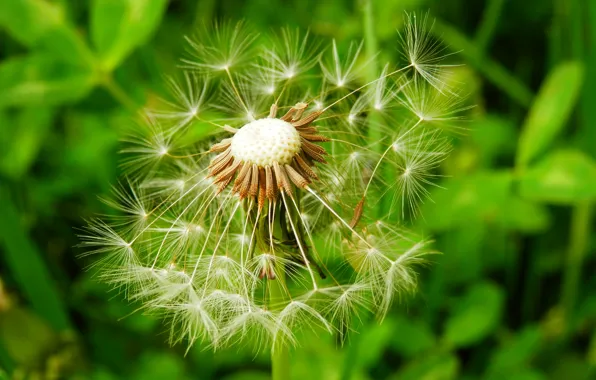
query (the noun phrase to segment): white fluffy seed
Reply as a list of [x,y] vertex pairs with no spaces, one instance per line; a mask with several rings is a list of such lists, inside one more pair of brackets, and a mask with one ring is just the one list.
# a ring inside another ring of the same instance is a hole
[[295,155],[299,153],[301,149],[301,140],[298,131],[289,123],[276,118],[262,118],[254,121],[245,125],[236,132],[231,142],[231,153],[236,159],[258,165],[259,167],[272,166],[275,161],[281,165],[290,164]]

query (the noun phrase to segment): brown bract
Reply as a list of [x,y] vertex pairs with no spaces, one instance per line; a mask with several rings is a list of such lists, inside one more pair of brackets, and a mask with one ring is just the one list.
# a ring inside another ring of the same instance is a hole
[[[314,170],[315,162],[326,163],[325,157],[327,153],[324,148],[316,144],[322,142],[329,141],[328,137],[318,134],[317,127],[311,124],[321,115],[321,111],[314,111],[303,117],[307,103],[298,103],[279,119],[291,124],[300,135],[301,143],[301,149],[293,158],[291,164],[281,164],[277,162],[263,167],[256,164],[240,160],[233,156],[231,149],[231,138],[225,139],[211,147],[210,152],[220,152],[212,161],[209,166],[209,177],[213,177],[219,193],[232,183],[232,192],[238,194],[241,199],[252,198],[258,203],[259,208],[263,207],[266,200],[273,201],[277,200],[281,190],[291,197],[294,193],[294,187],[304,188],[318,177]],[[277,113],[277,104],[272,104],[268,118],[275,118]]]

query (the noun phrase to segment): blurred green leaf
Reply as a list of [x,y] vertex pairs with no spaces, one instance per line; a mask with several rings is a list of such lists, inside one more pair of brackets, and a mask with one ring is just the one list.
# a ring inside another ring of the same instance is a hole
[[70,320],[54,283],[40,253],[28,236],[22,224],[18,211],[13,204],[7,189],[0,187],[0,204],[2,204],[2,211],[0,215],[0,242],[4,252],[3,259],[25,295],[37,313],[48,321],[55,330],[59,331],[66,330],[71,328]]
[[391,318],[386,318],[382,324],[375,324],[369,325],[359,338],[358,347],[358,367],[363,368],[370,368],[379,362],[385,350],[392,342],[394,334],[396,334],[396,326],[395,321]]
[[26,46],[32,48],[39,48],[48,53],[56,60],[73,63],[78,66],[85,66],[90,67],[93,63],[92,55],[85,42],[77,31],[67,22],[64,10],[58,3],[44,0],[9,0],[0,2],[0,26],[4,27],[10,34],[15,39]]
[[29,47],[33,47],[44,34],[48,30],[56,25],[64,22],[64,14],[63,10],[58,3],[41,0],[6,0],[0,2],[0,25],[8,31],[11,36],[21,43]]
[[33,366],[41,362],[43,358],[53,347],[58,341],[58,336],[46,322],[27,310],[16,307],[3,311],[0,315],[0,338],[3,346],[14,361],[20,365],[29,366]]
[[551,225],[551,217],[549,211],[544,205],[514,196],[511,196],[505,204],[500,215],[500,219],[503,227],[509,230],[513,230],[528,233],[537,233],[545,230]]
[[584,68],[580,62],[567,62],[555,67],[545,80],[530,110],[521,132],[516,159],[518,165],[523,167],[528,165],[531,160],[544,151],[564,126],[575,105],[582,86]]
[[503,379],[512,380],[545,380],[549,378],[542,373],[534,369],[525,369],[520,369],[512,372],[506,373],[500,373],[487,376],[487,377],[482,378],[488,380],[499,380]]
[[20,178],[25,174],[35,159],[52,125],[54,114],[53,110],[48,108],[37,107],[35,108],[27,108],[20,110],[10,122],[6,132],[9,137],[6,141],[0,141],[0,171],[6,175],[13,178]]
[[87,44],[73,28],[65,25],[57,25],[57,26],[45,32],[39,40],[40,47],[40,51],[55,59],[57,61],[67,63],[77,68],[82,68],[92,72],[95,68],[95,59]]
[[104,70],[109,72],[119,65],[135,48],[144,43],[150,38],[160,22],[167,5],[167,0],[93,0],[91,7],[91,38],[98,53]]
[[431,32],[438,38],[446,42],[452,50],[460,52],[474,68],[484,75],[487,79],[521,105],[526,106],[531,102],[533,95],[526,85],[516,77],[510,73],[498,62],[493,60],[489,57],[466,36],[454,27],[438,20]]
[[[305,379],[313,376],[313,374],[323,379],[341,379],[342,361],[345,366],[345,351],[337,349],[335,337],[320,330],[316,331],[312,331],[306,331],[299,335],[299,340],[301,345],[300,349],[290,350],[290,362],[295,364],[291,364],[291,378],[296,379]],[[359,379],[360,368],[356,368],[351,373],[352,379],[355,380]],[[308,363],[302,365],[297,363]]]
[[426,202],[423,207],[422,213],[426,219],[420,223],[436,231],[446,230],[458,226],[466,226],[471,220],[478,221],[493,221],[500,217],[503,208],[510,196],[513,177],[509,171],[501,171],[499,172],[483,172],[466,177],[462,177],[445,181],[440,188],[434,189],[431,193],[432,202]]
[[479,280],[481,277],[485,266],[490,265],[491,261],[497,258],[494,254],[487,258],[483,250],[489,231],[488,226],[484,223],[476,223],[463,227],[458,227],[451,230],[446,234],[440,237],[437,241],[440,251],[447,253],[441,257],[441,264],[448,275],[450,284],[467,284]]
[[535,356],[542,347],[543,341],[542,331],[539,326],[533,325],[529,325],[517,334],[512,336],[508,341],[493,353],[488,371],[488,374],[504,376],[524,367],[530,364],[531,359]]
[[173,353],[161,352],[145,352],[141,357],[136,369],[135,373],[132,379],[145,380],[154,380],[169,379],[176,380],[189,378],[185,374],[184,362],[182,358]]
[[457,347],[466,347],[477,343],[489,335],[493,333],[500,323],[504,300],[504,295],[501,288],[491,283],[479,283],[472,286],[463,298],[454,304],[451,314],[446,322],[444,340],[450,345]]
[[[118,139],[119,135],[112,128],[115,122],[111,117],[102,116],[95,113],[83,113],[73,112],[68,114],[65,124],[69,131],[65,146],[64,159],[63,163],[65,168],[72,173],[77,173],[85,178],[93,179],[102,184],[107,184],[114,181],[115,176],[114,162],[110,161],[100,164],[103,157],[107,156],[114,157],[118,146]],[[93,167],[93,172],[89,171]]]
[[562,353],[551,364],[553,368],[549,368],[549,372],[548,380],[592,380],[593,378],[588,363],[580,356],[578,354],[567,351]]
[[105,369],[103,368],[96,368],[90,376],[91,380],[116,380],[120,378],[116,376]]
[[35,54],[3,61],[0,65],[0,108],[8,106],[19,106],[40,105],[49,106],[75,102],[86,96],[95,84],[94,75],[89,71],[68,66],[46,54]]
[[470,129],[470,138],[477,147],[479,155],[486,166],[490,166],[495,159],[499,157],[508,157],[515,149],[516,134],[515,127],[512,121],[496,115],[488,115],[474,121]]
[[433,190],[430,197],[433,201],[424,204],[422,212],[426,219],[420,222],[425,226],[435,231],[443,231],[457,227],[468,228],[471,220],[497,225],[507,230],[516,230],[530,232],[542,231],[550,225],[550,215],[544,207],[527,199],[522,199],[512,191],[513,183],[513,174],[509,171],[488,171],[477,173],[464,177],[447,180],[442,183],[442,187]]
[[1,339],[0,340],[0,380],[9,380],[8,374],[13,372],[16,365],[15,361],[11,357],[9,353],[6,349]]
[[435,343],[435,338],[429,326],[422,321],[409,319],[403,316],[399,316],[394,318],[396,326],[395,327],[395,331],[397,332],[391,342],[392,348],[404,356],[414,356],[432,348]]
[[391,376],[390,379],[401,380],[442,380],[457,379],[459,370],[459,362],[456,356],[450,353],[446,353],[444,354],[435,354],[423,357],[419,360],[410,363],[403,369]]
[[594,330],[590,338],[590,341],[586,357],[586,359],[589,364],[592,368],[592,372],[596,372],[596,330]]
[[519,189],[521,195],[529,199],[547,202],[566,204],[571,204],[582,201],[596,198],[596,162],[582,152],[574,150],[559,150],[549,155],[525,172],[520,180]]

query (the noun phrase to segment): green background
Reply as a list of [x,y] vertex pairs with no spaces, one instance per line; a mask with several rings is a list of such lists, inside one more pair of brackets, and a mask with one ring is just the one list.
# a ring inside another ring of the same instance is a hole
[[[371,0],[374,30],[368,32],[367,44],[376,43],[382,52],[380,59],[395,61],[399,56],[396,31],[402,27],[404,10],[428,12],[437,19],[433,32],[457,55],[451,59],[466,64],[454,70],[475,105],[451,156],[440,168],[442,188],[431,189],[433,202],[426,202],[416,226],[435,238],[440,254],[421,275],[419,292],[395,306],[382,325],[365,319],[343,348],[333,336],[306,336],[291,358],[293,376],[305,379],[587,379],[596,377],[596,247],[593,206],[596,199],[596,3],[588,0]],[[185,355],[186,346],[169,347],[162,324],[138,312],[84,269],[91,260],[79,258],[77,233],[87,219],[107,211],[97,195],[107,195],[121,173],[118,164],[119,142],[140,107],[149,106],[166,93],[164,77],[175,73],[185,48],[184,35],[191,35],[197,26],[217,20],[246,20],[263,33],[287,25],[310,29],[313,34],[342,42],[363,38],[366,1],[342,0],[221,0],[89,0],[1,0],[0,13],[0,378],[161,379],[268,379],[270,366],[267,352],[256,354],[239,349],[212,353],[197,345]]]

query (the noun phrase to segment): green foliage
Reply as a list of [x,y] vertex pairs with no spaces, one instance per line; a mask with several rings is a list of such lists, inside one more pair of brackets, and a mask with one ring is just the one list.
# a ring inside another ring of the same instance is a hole
[[30,168],[37,156],[45,139],[50,133],[55,111],[50,108],[24,108],[11,115],[6,115],[4,121],[5,125],[11,125],[12,128],[6,130],[6,135],[0,146],[4,147],[0,160],[0,171],[9,177],[16,178],[22,177]]
[[583,77],[583,67],[581,63],[575,62],[561,64],[553,69],[546,79],[539,92],[524,124],[519,140],[519,145],[516,158],[517,164],[523,167],[529,164],[532,159],[545,150],[557,134],[561,131],[574,107],[581,89]]
[[430,380],[444,380],[457,379],[457,375],[459,370],[459,362],[456,356],[452,354],[436,354],[424,357],[423,357],[418,360],[413,362],[392,376],[391,379],[398,379],[415,380],[419,379]]
[[102,70],[110,71],[119,65],[131,52],[135,48],[147,42],[159,24],[167,4],[167,0],[91,0],[90,30],[91,38],[96,49]]
[[475,285],[463,296],[454,309],[452,314],[446,322],[444,335],[444,339],[447,345],[458,347],[465,347],[477,343],[491,334],[499,326],[503,311],[504,296],[502,290],[494,284],[486,283],[480,283]]
[[582,152],[574,150],[560,150],[549,154],[529,169],[520,180],[520,194],[527,198],[544,202],[567,204],[596,199],[596,162]]
[[[372,41],[389,56],[377,56],[380,71],[385,60],[398,61],[396,29],[401,29],[404,10],[428,10],[437,19],[432,36],[446,43],[446,63],[465,67],[452,67],[450,81],[468,83],[469,100],[463,104],[477,105],[466,117],[450,158],[436,171],[439,186],[432,187],[414,227],[435,240],[435,248],[444,254],[431,257],[431,265],[419,275],[420,295],[397,304],[382,323],[363,313],[353,320],[358,334],[348,334],[345,342],[325,334],[306,334],[290,355],[292,379],[480,379],[497,380],[588,379],[596,377],[595,247],[594,202],[596,198],[596,5],[591,2],[556,0],[548,1],[382,0],[372,2],[366,50]],[[260,32],[287,25],[310,30],[312,35],[336,39],[340,48],[364,36],[364,3],[350,0],[323,1],[145,0],[1,0],[0,5],[0,267],[0,379],[42,377],[57,371],[55,378],[92,379],[269,379],[270,365],[268,353],[253,354],[240,347],[213,353],[198,343],[188,351],[167,345],[167,328],[97,280],[97,274],[78,246],[77,234],[85,219],[108,211],[95,194],[106,195],[121,176],[118,161],[119,141],[135,128],[137,111],[165,95],[164,76],[175,71],[185,53],[184,35],[191,35],[200,24],[244,18]],[[212,138],[210,125],[197,119],[183,138],[188,145]],[[394,183],[396,173],[383,172],[384,181]],[[219,118],[218,110],[210,110],[209,120]]]
[[6,188],[0,186],[0,199],[3,209],[0,215],[0,228],[3,232],[0,242],[3,248],[3,256],[20,287],[38,314],[44,318],[57,330],[69,329],[71,325],[59,294],[44,262],[32,241],[28,238],[20,216],[12,203]]
[[67,66],[53,55],[45,53],[36,53],[25,56],[13,58],[0,63],[0,108],[11,106],[55,106],[67,103],[72,103],[80,100],[86,96],[95,84],[95,78],[90,71]]

